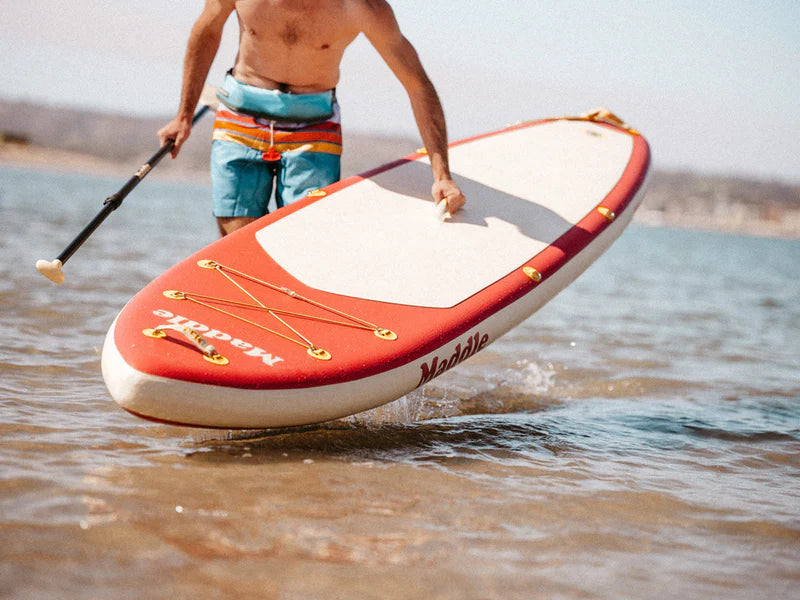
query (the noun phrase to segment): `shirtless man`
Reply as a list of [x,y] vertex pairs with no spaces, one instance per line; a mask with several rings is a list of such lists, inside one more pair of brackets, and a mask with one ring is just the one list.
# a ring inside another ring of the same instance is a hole
[[444,201],[452,214],[464,205],[465,198],[449,172],[445,118],[438,96],[413,47],[401,32],[390,5],[384,0],[207,0],[203,12],[193,26],[186,50],[181,101],[177,116],[157,133],[162,144],[174,139],[173,159],[190,134],[193,112],[218,49],[224,25],[231,13],[236,11],[240,29],[239,49],[234,66],[219,92],[221,103],[215,124],[211,161],[215,215],[223,236],[268,213],[266,206],[275,179],[278,206],[297,200],[311,190],[338,181],[341,136],[335,92],[344,50],[360,33],[364,33],[407,92],[421,137],[428,151],[433,175],[432,197],[437,204]]

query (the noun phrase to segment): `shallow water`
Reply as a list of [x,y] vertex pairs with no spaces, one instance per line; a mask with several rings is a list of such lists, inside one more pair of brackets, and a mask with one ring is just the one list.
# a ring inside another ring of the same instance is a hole
[[800,566],[800,242],[742,237],[631,226],[606,255],[550,304],[492,346],[415,393],[374,411],[325,425],[288,430],[229,432],[175,428],[141,421],[120,410],[107,395],[98,366],[104,333],[121,306],[155,275],[216,237],[206,187],[147,180],[66,265],[67,283],[55,287],[33,269],[36,258],[53,258],[99,209],[101,200],[121,186],[121,180],[0,169],[0,295],[5,343],[0,350],[0,596],[12,598],[266,597],[271,598],[797,598]]

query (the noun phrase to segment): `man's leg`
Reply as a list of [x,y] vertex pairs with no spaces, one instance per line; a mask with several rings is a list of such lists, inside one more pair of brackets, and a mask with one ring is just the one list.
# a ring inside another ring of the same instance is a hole
[[284,152],[280,173],[278,173],[276,185],[276,199],[278,207],[290,204],[305,197],[309,191],[322,188],[340,179],[340,156],[335,154],[302,150]]
[[267,206],[273,189],[273,175],[270,166],[264,161],[260,152],[238,143],[219,140],[214,140],[212,144],[211,161],[212,191],[215,215],[221,237],[232,232],[267,214]]
[[243,227],[256,220],[256,217],[217,217],[217,223],[221,238]]

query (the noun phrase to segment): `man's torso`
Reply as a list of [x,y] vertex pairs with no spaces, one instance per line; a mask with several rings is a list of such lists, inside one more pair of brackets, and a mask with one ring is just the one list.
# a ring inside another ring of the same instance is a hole
[[240,29],[240,44],[233,75],[239,80],[260,87],[298,93],[308,93],[332,89],[338,84],[340,63],[346,48],[360,32],[359,16],[364,4],[356,0],[240,0],[235,3]]

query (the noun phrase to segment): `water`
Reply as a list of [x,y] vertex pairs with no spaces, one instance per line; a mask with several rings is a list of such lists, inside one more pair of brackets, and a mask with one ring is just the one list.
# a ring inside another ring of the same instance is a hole
[[439,598],[798,598],[800,568],[800,242],[631,226],[604,257],[544,309],[480,354],[415,393],[377,410],[322,426],[276,431],[219,432],[156,425],[131,417],[111,402],[100,377],[99,354],[105,331],[121,306],[155,275],[216,237],[206,186],[147,180],[66,265],[67,283],[56,287],[34,271],[35,260],[55,257],[123,180],[0,169],[0,293],[3,340],[0,356],[0,596],[11,598]]

